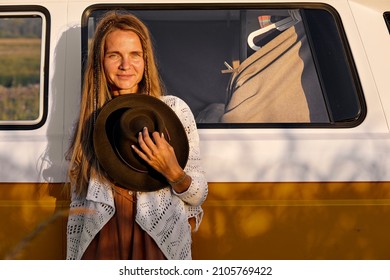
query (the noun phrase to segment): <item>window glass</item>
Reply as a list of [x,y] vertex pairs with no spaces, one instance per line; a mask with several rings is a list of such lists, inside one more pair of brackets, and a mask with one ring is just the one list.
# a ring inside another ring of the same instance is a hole
[[[181,6],[175,9],[161,7],[142,9],[131,7],[123,7],[141,18],[148,26],[152,34],[159,69],[168,94],[176,95],[186,101],[192,110],[200,128],[238,127],[306,127],[355,126],[361,122],[365,115],[364,101],[354,66],[339,18],[336,12],[327,6],[322,9],[311,9],[303,7],[269,8],[265,9],[252,6],[246,8],[218,7],[201,8]],[[84,28],[83,37],[90,38],[99,19],[110,7],[104,9],[93,9],[85,21],[88,26]]]
[[43,27],[45,23],[42,14],[33,12],[13,12],[9,13],[0,13],[0,128],[20,128],[20,126],[35,126],[43,121],[44,87],[43,69],[44,65],[44,48],[45,44]]

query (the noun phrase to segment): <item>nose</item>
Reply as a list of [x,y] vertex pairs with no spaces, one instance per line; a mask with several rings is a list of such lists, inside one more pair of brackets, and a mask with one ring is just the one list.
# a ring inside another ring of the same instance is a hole
[[121,70],[126,70],[130,69],[131,63],[129,58],[122,58],[121,61],[119,68]]

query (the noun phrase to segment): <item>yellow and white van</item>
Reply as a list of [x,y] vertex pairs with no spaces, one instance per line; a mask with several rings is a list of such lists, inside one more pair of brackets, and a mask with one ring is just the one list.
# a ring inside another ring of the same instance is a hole
[[101,15],[109,10],[127,10],[139,16],[149,27],[152,33],[159,68],[168,94],[177,95],[188,103],[196,118],[201,141],[202,159],[209,183],[209,195],[204,205],[205,216],[199,231],[193,234],[193,259],[390,259],[390,76],[390,0],[268,0],[224,1],[194,0],[177,1],[45,0],[0,0],[0,259],[65,259],[66,228],[69,200],[66,176],[67,163],[64,157],[78,112],[83,68],[88,50],[88,42]]

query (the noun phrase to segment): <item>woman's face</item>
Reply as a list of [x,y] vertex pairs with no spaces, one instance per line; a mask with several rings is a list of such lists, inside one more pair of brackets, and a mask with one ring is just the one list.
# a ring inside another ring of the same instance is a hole
[[123,94],[136,93],[138,90],[138,83],[142,80],[144,72],[144,64],[142,44],[137,34],[131,31],[119,30],[115,30],[106,37],[105,45],[104,66],[104,70],[107,78],[112,90],[111,94],[115,96]]

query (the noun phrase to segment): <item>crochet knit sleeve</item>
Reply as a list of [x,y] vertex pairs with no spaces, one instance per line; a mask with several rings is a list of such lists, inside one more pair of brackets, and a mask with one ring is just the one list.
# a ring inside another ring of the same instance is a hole
[[192,206],[200,206],[205,200],[207,196],[208,190],[207,180],[206,180],[204,171],[201,164],[201,160],[199,144],[199,137],[194,117],[190,108],[183,100],[175,96],[163,96],[162,100],[175,111],[182,123],[187,134],[189,145],[189,155],[186,167],[185,167],[184,171],[191,177],[192,181],[187,191],[180,193],[173,193],[186,203]]

